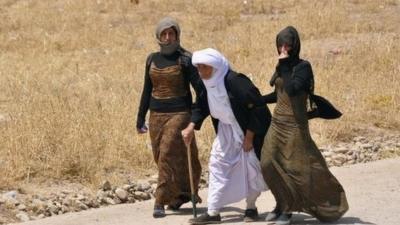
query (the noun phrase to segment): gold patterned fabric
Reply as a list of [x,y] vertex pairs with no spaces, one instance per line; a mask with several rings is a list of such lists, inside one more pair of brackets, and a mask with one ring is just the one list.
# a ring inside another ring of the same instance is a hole
[[170,98],[186,96],[188,94],[185,86],[185,82],[184,77],[181,71],[182,71],[180,64],[167,67],[161,69],[156,67],[153,61],[150,68],[149,74],[153,85],[152,96],[157,99],[166,99]]

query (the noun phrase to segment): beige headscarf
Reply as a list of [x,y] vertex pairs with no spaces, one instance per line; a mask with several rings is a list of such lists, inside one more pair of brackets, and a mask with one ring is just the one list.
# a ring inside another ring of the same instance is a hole
[[[168,55],[172,54],[178,50],[180,46],[180,35],[181,31],[178,23],[173,18],[169,17],[164,17],[166,18],[161,19],[156,27],[155,32],[156,37],[160,46],[160,52],[163,54]],[[160,38],[162,31],[169,28],[174,28],[177,34],[177,41],[172,43],[164,43],[160,41]]]

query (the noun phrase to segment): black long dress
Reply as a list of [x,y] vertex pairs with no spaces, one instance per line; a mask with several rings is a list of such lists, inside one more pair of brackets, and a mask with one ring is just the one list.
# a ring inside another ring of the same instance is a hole
[[329,222],[337,220],[349,209],[344,189],[338,181],[329,170],[323,157],[310,135],[307,113],[307,103],[309,90],[313,81],[311,65],[306,61],[299,59],[300,41],[297,32],[294,28],[290,27],[282,31],[279,35],[283,35],[287,38],[292,38],[292,48],[291,57],[280,60],[275,73],[270,83],[275,86],[275,92],[265,97],[265,100],[270,102],[277,101],[272,120],[271,126],[267,134],[261,155],[261,165],[264,178],[277,202],[277,208],[284,212],[305,212],[324,222]]

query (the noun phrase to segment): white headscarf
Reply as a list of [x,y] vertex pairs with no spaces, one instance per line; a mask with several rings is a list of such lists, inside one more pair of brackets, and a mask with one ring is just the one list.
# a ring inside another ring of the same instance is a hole
[[229,97],[227,91],[225,87],[224,79],[228,72],[230,67],[228,61],[221,53],[216,50],[211,48],[201,50],[193,52],[192,63],[195,67],[199,64],[204,64],[213,67],[212,77],[208,80],[201,79],[204,83],[207,90],[208,104],[209,104],[210,114],[215,118],[226,124],[233,124],[237,123],[236,119],[234,115],[230,104]]

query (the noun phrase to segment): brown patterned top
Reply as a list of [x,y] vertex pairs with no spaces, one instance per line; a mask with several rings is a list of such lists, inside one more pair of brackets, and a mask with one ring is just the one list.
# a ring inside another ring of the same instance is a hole
[[153,85],[152,96],[157,99],[165,99],[186,96],[187,94],[187,88],[185,88],[185,81],[183,76],[182,71],[181,65],[175,65],[167,67],[161,69],[156,67],[153,61],[150,68],[149,74]]

